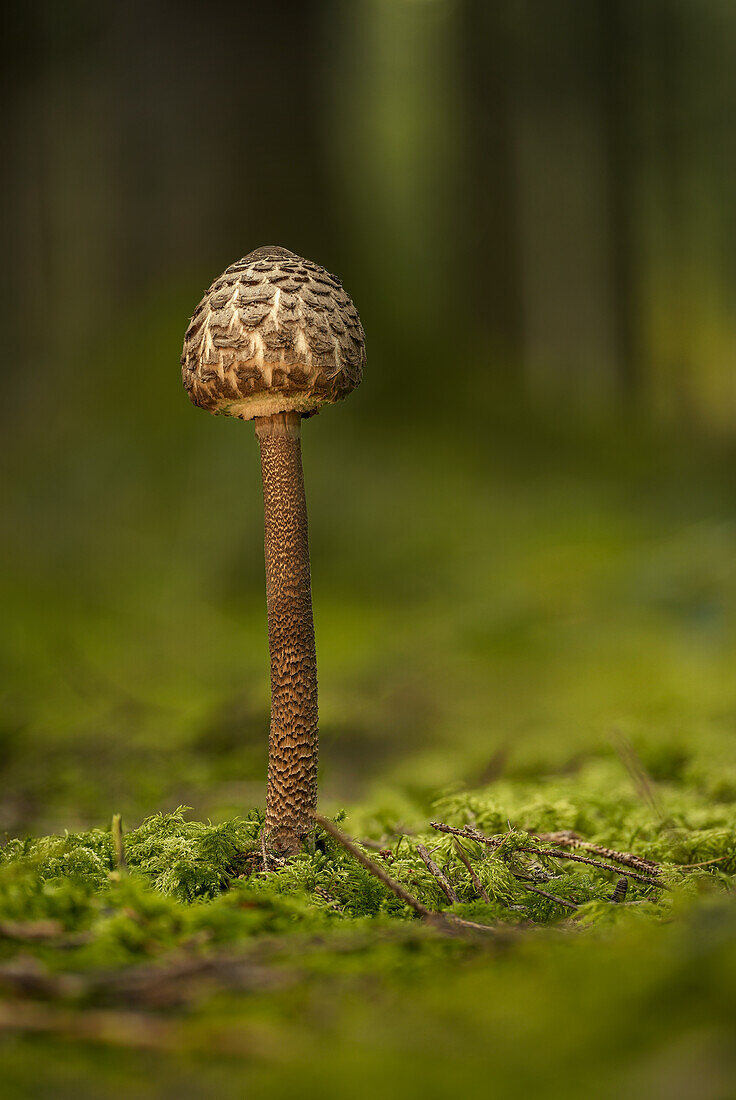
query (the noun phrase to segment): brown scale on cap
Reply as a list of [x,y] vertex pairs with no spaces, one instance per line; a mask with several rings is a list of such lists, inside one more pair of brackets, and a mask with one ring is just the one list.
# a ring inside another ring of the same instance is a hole
[[185,339],[181,361],[184,386],[194,404],[209,411],[248,420],[281,412],[315,413],[322,405],[339,401],[360,383],[365,359],[364,334],[357,311],[339,280],[320,266],[276,245],[258,248],[229,267],[211,286],[193,314]]
[[313,825],[317,801],[318,727],[317,671],[312,608],[307,516],[301,456],[301,419],[346,396],[361,380],[365,357],[364,334],[356,309],[338,280],[319,266],[277,246],[265,246],[232,265],[212,285],[195,312],[185,337],[182,359],[184,385],[193,403],[211,412],[254,421],[261,452],[265,524],[265,560],[271,683],[268,780],[264,843],[278,853],[289,855],[298,852]]

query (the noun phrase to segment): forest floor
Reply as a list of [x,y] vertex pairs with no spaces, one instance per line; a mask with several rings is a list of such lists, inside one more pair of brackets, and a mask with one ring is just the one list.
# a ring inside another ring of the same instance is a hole
[[[362,439],[326,418],[305,433],[322,712],[322,810],[383,873],[382,881],[322,825],[313,849],[288,865],[259,863],[268,700],[257,467],[254,448],[218,423],[196,453],[144,486],[156,454],[118,463],[126,439],[88,439],[59,461],[49,484],[48,456],[36,455],[3,512],[10,520],[0,579],[8,626],[2,645],[1,809],[6,841],[0,859],[0,1068],[5,1096],[144,1097],[387,1095],[435,1097],[464,1093],[725,1098],[735,1095],[736,1059],[731,1028],[736,1009],[736,677],[736,498],[724,453],[683,453],[658,441],[518,439],[500,429],[488,449],[447,436]],[[232,461],[241,458],[243,515],[233,511]],[[109,824],[115,812],[125,823],[123,860]],[[94,468],[84,461],[84,446],[101,457]]]

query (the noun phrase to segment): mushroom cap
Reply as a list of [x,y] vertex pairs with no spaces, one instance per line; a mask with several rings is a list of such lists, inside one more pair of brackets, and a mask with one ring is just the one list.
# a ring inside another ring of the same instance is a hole
[[195,311],[185,336],[181,361],[184,386],[194,404],[209,411],[246,420],[294,410],[307,416],[348,395],[361,381],[365,357],[365,337],[357,311],[339,280],[320,266],[276,245],[258,248],[229,267],[210,287]]

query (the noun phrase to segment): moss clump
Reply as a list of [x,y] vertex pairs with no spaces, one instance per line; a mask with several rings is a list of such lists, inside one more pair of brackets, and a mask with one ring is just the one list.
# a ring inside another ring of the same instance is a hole
[[[289,862],[261,861],[261,813],[214,824],[188,820],[184,809],[150,817],[124,836],[125,867],[117,867],[112,834],[104,829],[8,842],[0,854],[0,1027],[21,1032],[13,1048],[0,1049],[0,1067],[21,1095],[42,1095],[60,1064],[57,1042],[77,1042],[74,1096],[147,1096],[142,1058],[152,1059],[170,1094],[240,1096],[246,1086],[259,1095],[316,1097],[347,1089],[367,1098],[390,1079],[402,1095],[440,1096],[457,1089],[472,1091],[492,1073],[499,1094],[615,1095],[618,1088],[647,1094],[684,1056],[690,1069],[707,1063],[716,1090],[732,1071],[721,1022],[736,1005],[733,912],[728,898],[736,871],[736,837],[729,805],[704,798],[701,784],[659,784],[655,801],[642,800],[613,761],[598,758],[569,778],[499,781],[483,789],[399,802],[417,821],[411,828],[399,824],[388,796],[380,813],[358,811],[345,825],[366,842],[362,850],[425,906],[494,930],[481,934],[456,921],[439,928],[421,919],[328,834],[318,829],[313,850]],[[427,847],[459,901],[452,904],[417,850]],[[430,827],[431,820],[465,832],[463,838]],[[622,852],[650,864],[614,862]],[[183,1064],[190,1064],[186,1087],[179,1087]],[[584,847],[565,847],[562,840],[575,836]],[[577,852],[593,864],[563,858]]]
[[[736,842],[730,808],[682,787],[660,788],[660,810],[642,804],[611,762],[595,761],[575,777],[538,782],[504,781],[475,792],[444,794],[427,803],[425,823],[417,832],[400,831],[387,816],[370,842],[381,849],[368,852],[398,882],[430,909],[452,909],[443,888],[418,855],[418,845],[426,845],[459,899],[460,910],[488,923],[548,925],[567,919],[608,924],[626,909],[611,902],[618,874],[599,865],[616,866],[627,881],[625,901],[639,903],[649,918],[669,915],[686,898],[728,888],[736,871]],[[103,962],[103,942],[117,959],[171,950],[196,934],[220,943],[283,929],[306,931],[368,918],[410,921],[413,913],[332,838],[318,830],[315,848],[288,863],[274,860],[265,870],[260,863],[261,813],[214,824],[188,820],[183,807],[170,814],[155,814],[124,836],[126,870],[117,869],[111,833],[100,829],[62,836],[10,841],[0,853],[0,922],[56,921],[64,932],[90,932],[83,954]],[[604,854],[610,848],[657,862],[654,877],[614,863]],[[481,888],[459,858],[457,837],[428,826],[435,820],[472,832],[459,840]],[[575,850],[548,837],[575,835],[589,847]],[[565,857],[566,851],[595,861],[591,865]],[[474,830],[493,840],[487,844],[472,839]]]

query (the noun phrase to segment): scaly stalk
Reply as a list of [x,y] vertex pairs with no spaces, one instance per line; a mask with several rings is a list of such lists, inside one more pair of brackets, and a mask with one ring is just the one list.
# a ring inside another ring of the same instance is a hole
[[318,716],[317,672],[311,591],[308,527],[301,454],[301,413],[283,412],[255,419],[255,430],[260,444],[264,507],[266,585],[270,660],[271,704],[266,822],[266,846],[284,855],[298,852],[314,823],[313,816],[317,804]]

